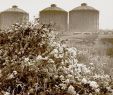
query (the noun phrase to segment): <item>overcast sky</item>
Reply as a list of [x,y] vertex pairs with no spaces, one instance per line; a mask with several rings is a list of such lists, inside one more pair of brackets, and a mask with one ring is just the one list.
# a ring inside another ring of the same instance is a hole
[[67,11],[68,11],[78,6],[82,3],[84,2],[88,4],[88,5],[93,7],[99,10],[100,12],[100,28],[103,29],[113,29],[113,0],[0,0],[0,11],[2,11],[6,9],[11,7],[12,5],[16,5],[28,12],[30,15],[30,19],[33,19],[34,15],[35,16],[39,17],[38,16],[39,11],[45,8],[46,7],[51,6],[49,5],[54,3],[58,5],[57,6],[62,8],[66,10]]

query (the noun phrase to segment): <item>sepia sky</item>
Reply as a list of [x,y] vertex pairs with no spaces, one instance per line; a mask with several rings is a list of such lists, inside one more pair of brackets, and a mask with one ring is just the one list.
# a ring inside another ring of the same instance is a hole
[[54,3],[58,5],[57,6],[62,8],[66,10],[67,11],[69,11],[74,8],[80,5],[80,4],[85,2],[86,3],[90,6],[91,6],[99,10],[100,12],[100,29],[113,29],[113,0],[0,0],[0,11],[2,11],[6,9],[11,7],[12,5],[16,5],[28,12],[30,14],[30,18],[32,21],[34,16],[35,16],[39,17],[38,16],[39,11],[45,8],[46,7],[51,6],[49,5]]

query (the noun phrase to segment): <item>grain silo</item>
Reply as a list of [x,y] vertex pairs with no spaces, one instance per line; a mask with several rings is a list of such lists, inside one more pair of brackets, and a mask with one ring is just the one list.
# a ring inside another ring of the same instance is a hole
[[70,32],[81,32],[79,33],[84,32],[91,32],[89,33],[94,32],[98,32],[99,28],[99,11],[94,8],[89,6],[85,3],[82,3],[81,6],[75,8],[69,12],[69,28]]
[[46,8],[41,11],[40,12],[40,23],[43,24],[50,24],[50,23],[54,24],[56,30],[65,31],[67,30],[67,24],[68,16],[68,12],[67,12],[64,10],[58,7],[54,4],[53,3],[50,7]]
[[10,8],[2,12],[1,11],[0,18],[0,28],[3,29],[8,29],[12,24],[19,23],[27,22],[29,19],[29,14],[23,10],[19,8],[15,5],[13,6],[11,7],[13,8]]

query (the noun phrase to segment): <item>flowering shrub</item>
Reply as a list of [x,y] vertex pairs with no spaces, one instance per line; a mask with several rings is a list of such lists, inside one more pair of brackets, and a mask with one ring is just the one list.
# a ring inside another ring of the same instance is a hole
[[51,26],[52,25],[43,25],[28,23],[29,24],[23,26],[18,24],[13,25],[11,29],[6,32],[8,33],[0,33],[0,90],[1,94],[6,95],[18,95],[16,94],[25,95],[99,95],[108,93],[112,95],[113,93],[112,86],[112,82],[109,76],[104,74],[103,75],[95,72],[96,73],[92,72],[97,68],[94,67],[92,63],[88,66],[79,63],[76,57],[77,55],[77,49],[73,47],[69,48],[65,43],[65,41],[56,41],[55,34],[56,33],[52,31]]

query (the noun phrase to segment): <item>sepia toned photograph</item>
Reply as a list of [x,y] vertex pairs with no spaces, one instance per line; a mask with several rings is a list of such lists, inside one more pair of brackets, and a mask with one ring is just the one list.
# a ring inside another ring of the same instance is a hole
[[113,0],[0,0],[0,95],[113,95]]

